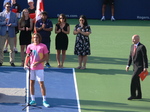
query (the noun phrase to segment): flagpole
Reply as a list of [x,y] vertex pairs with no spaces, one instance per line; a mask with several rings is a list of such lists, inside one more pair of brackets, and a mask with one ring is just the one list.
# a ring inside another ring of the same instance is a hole
[[[37,0],[36,9],[35,23],[36,25],[36,20],[37,22],[40,18],[41,20],[40,13],[44,11],[44,4],[43,0]],[[35,26],[34,27],[34,32],[37,32]]]

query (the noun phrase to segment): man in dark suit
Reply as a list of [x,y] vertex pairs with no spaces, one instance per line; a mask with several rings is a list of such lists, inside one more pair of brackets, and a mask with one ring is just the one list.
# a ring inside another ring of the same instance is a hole
[[128,100],[137,99],[142,99],[142,95],[140,81],[139,74],[143,71],[147,71],[148,65],[147,52],[146,47],[142,44],[140,43],[140,39],[139,35],[133,35],[132,38],[133,45],[131,45],[131,49],[129,57],[128,63],[126,67],[126,71],[128,71],[131,64],[132,62],[133,64],[133,74],[132,76],[130,89],[131,95],[128,99]]

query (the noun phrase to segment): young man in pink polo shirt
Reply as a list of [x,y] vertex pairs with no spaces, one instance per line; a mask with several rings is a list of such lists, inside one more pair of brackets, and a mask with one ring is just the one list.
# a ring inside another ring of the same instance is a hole
[[49,52],[45,44],[41,43],[42,39],[41,35],[38,33],[34,33],[32,39],[33,43],[27,46],[27,50],[26,51],[27,55],[26,55],[24,67],[26,68],[29,67],[29,60],[30,62],[30,88],[31,100],[29,104],[32,105],[36,105],[34,93],[34,89],[35,79],[39,82],[42,95],[43,99],[43,104],[45,107],[49,107],[50,106],[46,101],[46,91],[44,83],[44,61],[46,61],[48,57],[48,52]]

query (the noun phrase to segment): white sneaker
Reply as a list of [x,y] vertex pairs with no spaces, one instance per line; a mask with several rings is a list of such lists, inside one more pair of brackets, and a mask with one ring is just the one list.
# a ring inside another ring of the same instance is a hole
[[16,49],[14,46],[14,52],[17,53],[18,53],[17,47]]
[[51,106],[45,101],[43,101],[43,106],[48,108],[49,107]]
[[102,16],[101,21],[104,21],[105,20],[105,16]]
[[115,19],[112,15],[111,20],[111,21],[115,21]]

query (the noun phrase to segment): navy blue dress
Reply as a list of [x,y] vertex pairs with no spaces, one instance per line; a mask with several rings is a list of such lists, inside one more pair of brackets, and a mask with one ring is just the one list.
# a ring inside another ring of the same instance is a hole
[[[80,34],[77,34],[75,43],[74,52],[75,55],[82,55],[80,56],[90,55],[91,54],[90,45],[90,41],[89,36],[85,36],[85,35],[78,33]],[[78,24],[76,25],[74,30],[77,30],[79,28],[84,32],[91,32],[91,30],[90,26],[81,27],[80,24]]]

